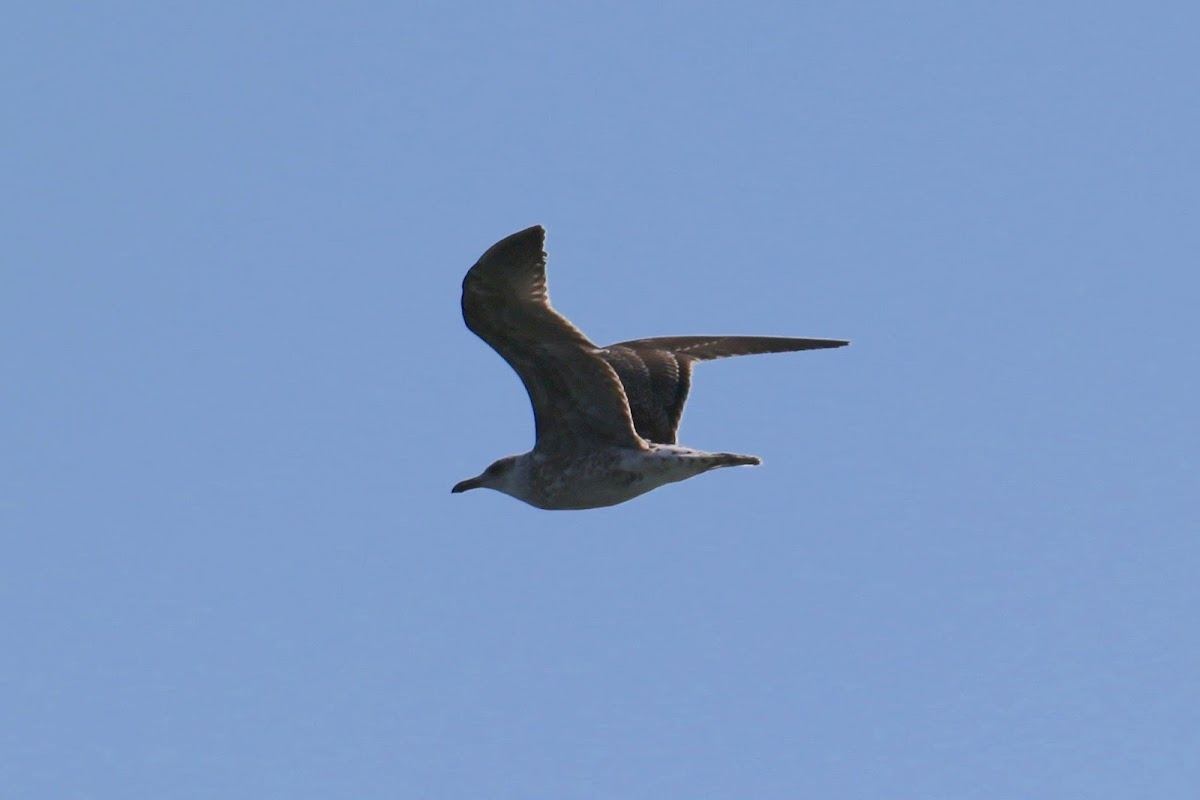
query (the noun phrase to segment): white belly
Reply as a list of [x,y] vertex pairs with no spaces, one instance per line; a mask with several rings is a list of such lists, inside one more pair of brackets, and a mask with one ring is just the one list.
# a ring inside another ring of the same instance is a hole
[[647,450],[622,449],[599,452],[565,466],[549,461],[531,465],[530,496],[520,498],[533,505],[548,509],[587,509],[619,504],[666,484],[685,480],[722,464],[715,463],[719,455],[675,446],[654,444]]

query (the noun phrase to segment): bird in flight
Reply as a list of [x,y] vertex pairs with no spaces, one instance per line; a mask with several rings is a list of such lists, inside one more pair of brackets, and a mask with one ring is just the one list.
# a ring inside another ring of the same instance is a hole
[[734,356],[840,347],[850,343],[843,340],[748,336],[674,336],[640,339],[599,347],[550,306],[546,278],[545,229],[535,225],[505,238],[488,249],[468,272],[463,282],[462,309],[466,326],[488,344],[516,371],[528,393],[535,415],[536,443],[531,452],[500,458],[479,475],[454,485],[454,494],[481,487],[499,491],[541,509],[572,510],[617,505],[666,484],[681,481],[716,468],[762,463],[756,456],[700,451],[678,446],[676,432],[690,386],[692,367],[696,362]]

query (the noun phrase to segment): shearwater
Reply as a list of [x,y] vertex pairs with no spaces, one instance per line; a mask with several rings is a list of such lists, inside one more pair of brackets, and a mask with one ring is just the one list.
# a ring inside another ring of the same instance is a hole
[[698,451],[676,445],[676,432],[690,386],[694,362],[733,356],[839,347],[849,344],[845,340],[747,336],[675,336],[638,339],[599,348],[550,306],[546,278],[545,229],[535,225],[505,238],[488,249],[468,272],[463,282],[462,309],[466,326],[488,344],[518,373],[528,393],[535,416],[536,442],[532,452],[500,458],[479,475],[454,485],[454,493],[482,487],[499,491],[542,509],[587,509],[619,504],[666,484],[681,481],[716,468],[762,463],[756,456]]

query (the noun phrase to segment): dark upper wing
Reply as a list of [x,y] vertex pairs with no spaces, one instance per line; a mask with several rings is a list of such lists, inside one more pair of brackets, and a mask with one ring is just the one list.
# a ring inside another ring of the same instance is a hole
[[631,415],[620,381],[611,367],[597,353],[597,348],[574,326],[550,307],[545,275],[544,228],[535,226],[509,236],[489,248],[467,274],[463,282],[462,307],[465,324],[513,367],[526,387],[534,410],[538,448],[568,446],[574,441],[635,447],[645,447],[633,428]]
[[850,343],[843,340],[742,336],[680,336],[642,339],[618,343],[603,349],[601,354],[617,373],[624,387],[637,432],[645,439],[659,443],[676,444],[676,432],[689,391],[692,366],[695,362],[734,356],[840,347]]

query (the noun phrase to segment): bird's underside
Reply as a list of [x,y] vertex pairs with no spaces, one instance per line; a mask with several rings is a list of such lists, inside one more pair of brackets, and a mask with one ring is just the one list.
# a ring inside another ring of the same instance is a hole
[[660,486],[718,467],[758,463],[758,458],[726,453],[706,453],[676,446],[677,430],[690,387],[692,367],[696,362],[735,356],[840,347],[849,343],[844,340],[749,336],[673,336],[631,340],[599,348],[550,306],[545,276],[544,229],[536,225],[505,238],[485,252],[463,281],[462,307],[465,324],[512,366],[527,389],[535,415],[536,443],[532,452],[496,461],[484,474],[456,485],[454,492],[480,487],[495,488],[541,508],[585,508],[618,503]]

